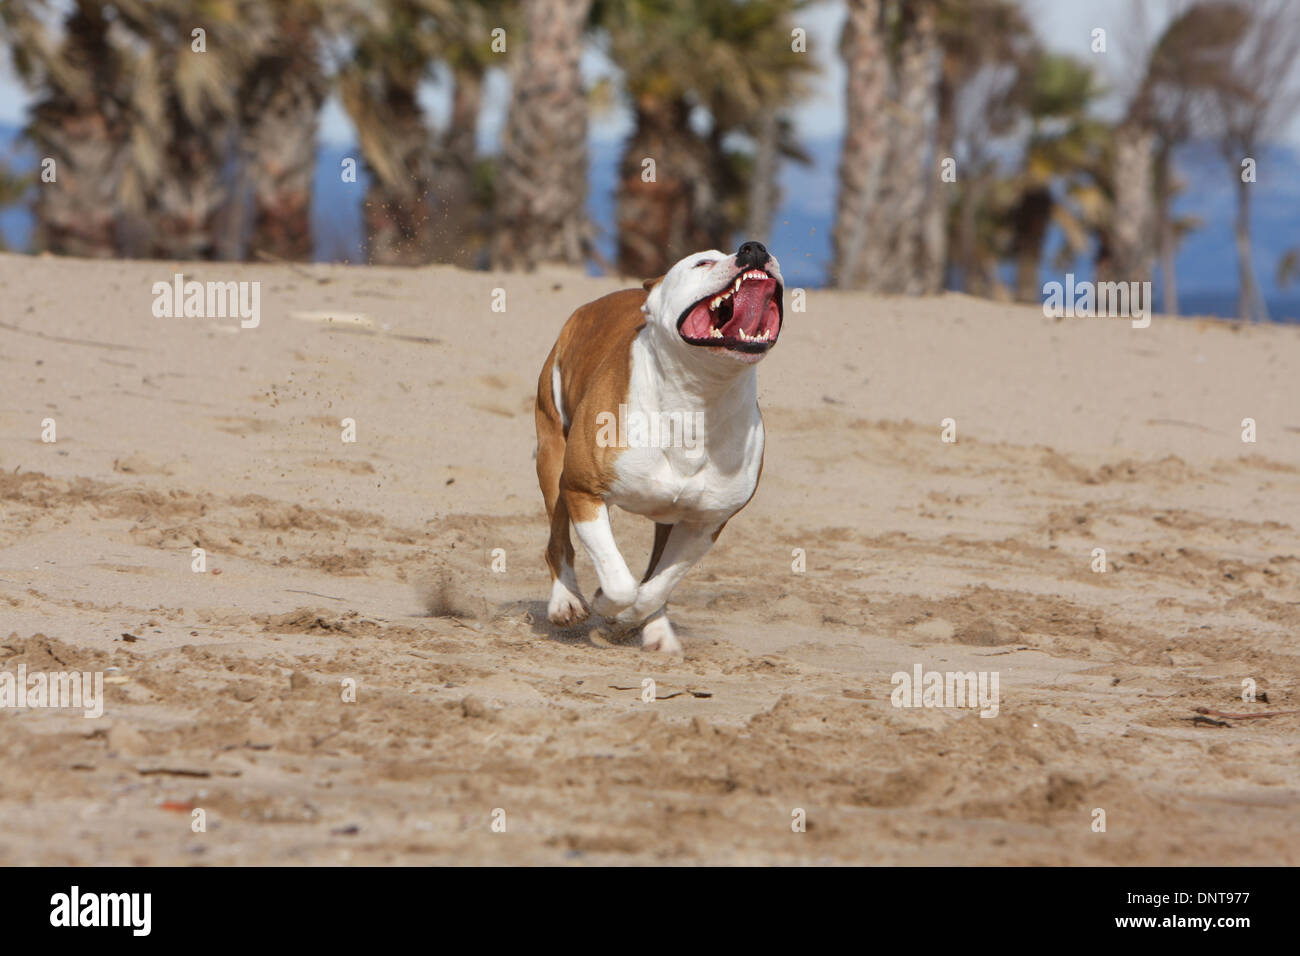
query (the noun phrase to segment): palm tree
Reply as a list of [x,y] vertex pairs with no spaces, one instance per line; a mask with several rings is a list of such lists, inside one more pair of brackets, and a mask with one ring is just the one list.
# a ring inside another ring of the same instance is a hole
[[[1113,222],[1113,187],[1106,175],[1115,167],[1108,151],[1116,141],[1110,126],[1092,117],[1093,106],[1101,91],[1090,67],[1069,56],[1039,52],[1025,75],[1024,102],[1030,127],[1021,168],[1008,180],[1002,214],[1010,233],[1010,250],[1016,266],[1015,297],[1021,301],[1039,301],[1041,294],[1038,281],[1048,227],[1055,224],[1065,238],[1062,261],[1087,250],[1094,232]],[[1098,271],[1105,271],[1113,242],[1103,238]]]
[[582,265],[589,240],[585,211],[587,107],[579,65],[582,39],[592,0],[523,0],[525,41],[513,64],[512,91],[497,181],[497,217],[494,260],[498,266],[531,268],[541,261]]
[[831,281],[840,288],[855,288],[879,273],[879,244],[872,241],[878,224],[872,221],[879,211],[878,197],[887,148],[884,124],[889,87],[889,72],[881,0],[848,0],[848,12],[839,47],[847,69],[845,132],[840,165],[837,210],[832,239]]
[[384,0],[368,10],[360,25],[352,58],[340,71],[338,80],[342,102],[356,128],[370,178],[363,213],[369,262],[384,264],[420,264],[430,261],[433,238],[433,225],[430,198],[434,180],[434,138],[418,100],[418,86],[428,76],[438,43],[435,11],[441,7],[421,0]]
[[1201,111],[1213,89],[1229,89],[1233,83],[1230,71],[1233,49],[1244,35],[1250,21],[1244,10],[1234,3],[1213,1],[1194,4],[1172,20],[1153,46],[1144,78],[1131,112],[1151,127],[1156,137],[1154,168],[1157,242],[1164,297],[1164,312],[1175,316],[1179,313],[1175,259],[1179,238],[1192,224],[1191,219],[1175,219],[1172,212],[1173,198],[1181,188],[1172,159],[1177,147],[1193,138],[1198,126],[1204,126]]
[[925,208],[928,196],[933,194],[937,174],[932,155],[933,127],[929,116],[936,97],[939,74],[938,39],[936,28],[937,0],[908,0],[896,9],[893,42],[897,50],[895,110],[891,111],[890,155],[885,167],[883,210],[889,217],[883,269],[876,285],[882,291],[918,294],[924,291],[926,271],[924,240]]
[[[235,195],[231,173],[239,129],[239,84],[230,80],[242,75],[260,34],[242,0],[210,0],[198,6],[191,0],[118,0],[113,4],[124,29],[130,32],[136,54],[132,62],[129,147],[124,160],[121,206],[125,252],[174,259],[210,259],[238,255],[238,236],[223,234],[223,225],[230,223]],[[204,29],[205,51],[194,49],[192,30]]]
[[1296,83],[1296,64],[1300,57],[1300,13],[1293,4],[1274,0],[1263,0],[1239,6],[1250,19],[1226,69],[1227,82],[1216,85],[1211,95],[1212,113],[1208,125],[1233,176],[1237,203],[1234,229],[1239,278],[1239,319],[1266,320],[1267,312],[1255,275],[1250,228],[1252,182],[1246,176],[1242,163],[1249,159],[1259,162],[1259,151],[1295,114],[1300,105],[1300,89]]
[[441,225],[433,233],[432,261],[452,263],[467,267],[478,263],[480,248],[486,241],[486,226],[480,211],[484,203],[479,193],[478,177],[477,124],[481,109],[483,85],[486,66],[468,47],[462,47],[460,54],[447,58],[453,81],[452,105],[449,125],[440,150],[435,155],[435,176],[438,187],[435,214]]
[[313,246],[310,219],[312,173],[316,163],[318,119],[327,89],[318,33],[325,10],[319,0],[283,0],[275,5],[246,4],[243,9],[250,48],[243,74],[240,91],[241,125],[240,145],[253,198],[252,221],[248,252],[288,260],[310,259]]
[[121,177],[121,160],[129,126],[126,114],[127,60],[111,39],[110,3],[79,0],[65,13],[63,39],[55,44],[41,21],[48,9],[44,3],[10,0],[0,7],[0,18],[12,35],[12,59],[19,77],[38,94],[25,131],[41,157],[54,160],[55,182],[40,182],[35,193],[36,247],[57,253],[100,258],[112,256],[116,248],[115,208]]
[[[956,149],[964,165],[948,220],[956,244],[952,258],[961,288],[973,294],[1038,302],[1040,295],[1038,280],[1050,227],[1056,226],[1065,240],[1055,261],[1061,266],[1097,245],[1107,255],[1112,196],[1109,175],[1113,167],[1110,127],[1090,116],[1099,89],[1091,70],[1080,61],[1036,49],[1021,50],[1013,62],[980,70],[959,94],[963,99]],[[1008,261],[1013,265],[1014,288],[1006,289],[999,275],[1000,264]],[[1008,172],[1000,158],[1018,144],[1020,154]],[[1002,138],[997,152],[987,145],[995,136]]]
[[[862,285],[880,292],[918,293],[927,290],[927,277],[935,271],[927,266],[927,205],[937,200],[937,173],[933,160],[934,127],[931,118],[939,87],[938,0],[887,0],[880,4],[851,3],[841,48],[848,62],[851,117],[841,164],[841,199],[836,226],[837,282],[845,286]],[[870,122],[866,136],[853,126]],[[867,136],[879,141],[879,146],[867,144]],[[840,263],[841,248],[850,260]]]
[[436,191],[432,198],[434,225],[431,242],[432,261],[454,263],[465,267],[486,265],[486,254],[491,238],[491,213],[493,202],[489,187],[491,162],[478,157],[476,134],[486,71],[498,56],[491,49],[491,29],[509,21],[513,6],[505,0],[455,0],[440,10],[438,55],[449,71],[453,85],[450,121],[434,156]]
[[[1151,45],[1135,91],[1128,106],[1121,134],[1128,150],[1117,149],[1114,177],[1117,187],[1115,231],[1119,274],[1131,273],[1130,278],[1146,278],[1150,270],[1150,247],[1158,249],[1166,314],[1178,314],[1175,254],[1180,235],[1191,223],[1189,219],[1176,220],[1172,213],[1173,198],[1180,188],[1173,161],[1175,149],[1192,138],[1209,93],[1233,88],[1230,66],[1234,47],[1241,41],[1250,20],[1246,11],[1236,4],[1222,0],[1204,0],[1181,9]],[[1236,91],[1250,97],[1252,91]]]
[[[370,181],[364,207],[368,259],[372,262],[415,265],[434,261],[481,265],[479,252],[487,237],[486,212],[490,199],[482,182],[487,164],[477,158],[475,136],[484,74],[496,55],[490,51],[491,29],[505,22],[512,6],[502,0],[380,0],[353,19],[349,29],[355,40],[350,61],[339,70],[338,81],[343,105],[355,125]],[[419,88],[440,62],[449,71],[453,84],[451,120],[443,136],[433,130],[418,99]]]
[[1114,168],[1108,179],[1114,194],[1110,212],[1108,256],[1099,265],[1097,281],[1110,281],[1145,282],[1151,279],[1156,236],[1155,192],[1153,174],[1156,135],[1144,124],[1131,119],[1115,127],[1112,152]]
[[1019,4],[1011,0],[942,0],[938,7],[936,28],[941,55],[935,102],[935,162],[958,157],[959,120],[958,100],[965,95],[965,115],[980,126],[967,137],[953,199],[931,163],[923,226],[924,266],[923,290],[931,294],[943,290],[950,245],[950,233],[961,239],[961,228],[974,226],[973,207],[960,204],[974,202],[981,189],[982,146],[990,137],[1007,132],[1010,118],[1005,97],[1016,75],[1029,62],[1036,41]]
[[[593,18],[607,33],[610,58],[621,66],[635,124],[620,160],[617,211],[619,269],[626,274],[652,277],[692,250],[729,245],[737,229],[746,222],[753,178],[773,175],[774,165],[759,170],[750,152],[736,146],[734,133],[762,143],[761,119],[765,111],[780,111],[788,102],[802,73],[815,67],[810,58],[791,49],[790,13],[804,5],[767,0],[627,0],[599,4]],[[777,156],[796,155],[786,124],[777,123]]]

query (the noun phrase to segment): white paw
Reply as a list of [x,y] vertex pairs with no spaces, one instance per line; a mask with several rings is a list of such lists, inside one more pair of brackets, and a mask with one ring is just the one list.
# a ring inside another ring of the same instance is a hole
[[622,612],[628,609],[634,604],[637,594],[637,584],[632,580],[628,586],[620,586],[618,590],[611,594],[606,594],[604,590],[598,588],[593,598],[592,608],[595,612],[608,619],[614,619]]
[[617,624],[628,625],[639,625],[646,621],[664,608],[664,603],[653,595],[647,595],[643,597],[639,594],[637,599],[631,604],[618,613],[614,620]]
[[589,612],[587,606],[580,595],[572,591],[557,578],[553,583],[552,593],[548,605],[548,620],[553,624],[563,627],[575,625],[586,619]]
[[673,654],[681,656],[683,652],[682,646],[665,615],[660,615],[647,622],[642,629],[642,646],[644,650]]

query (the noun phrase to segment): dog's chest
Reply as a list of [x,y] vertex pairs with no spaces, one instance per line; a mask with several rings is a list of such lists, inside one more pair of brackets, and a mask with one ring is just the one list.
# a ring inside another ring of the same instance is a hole
[[687,459],[674,449],[629,448],[621,454],[616,467],[616,478],[610,489],[609,500],[626,510],[662,523],[693,522],[722,522],[739,510],[752,496],[758,477],[757,461],[742,461],[736,469],[722,469],[706,458]]
[[728,519],[753,496],[761,467],[764,433],[753,389],[742,389],[713,402],[692,401],[664,388],[661,382],[648,380],[649,371],[634,368],[629,395],[619,414],[618,454],[608,500],[624,509],[664,523],[691,522],[720,523]]

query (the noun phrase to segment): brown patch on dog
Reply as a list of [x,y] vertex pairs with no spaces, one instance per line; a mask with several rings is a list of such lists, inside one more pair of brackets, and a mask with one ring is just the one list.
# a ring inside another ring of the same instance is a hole
[[[647,297],[645,291],[623,290],[592,301],[574,312],[564,326],[539,376],[535,414],[538,440],[537,471],[551,526],[546,558],[554,579],[564,564],[573,565],[573,548],[569,531],[570,521],[590,521],[597,515],[614,477],[614,465],[621,448],[600,446],[596,441],[597,417],[602,411],[616,415],[619,404],[626,402],[631,372],[631,344],[645,322],[641,308]],[[553,398],[553,368],[559,363],[562,405],[570,422],[567,428]]]

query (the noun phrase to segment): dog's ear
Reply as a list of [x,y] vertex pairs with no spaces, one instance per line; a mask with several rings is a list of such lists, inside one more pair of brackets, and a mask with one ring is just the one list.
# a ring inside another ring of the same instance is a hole
[[665,277],[662,275],[658,277],[643,280],[642,286],[644,290],[649,291],[662,282]]

